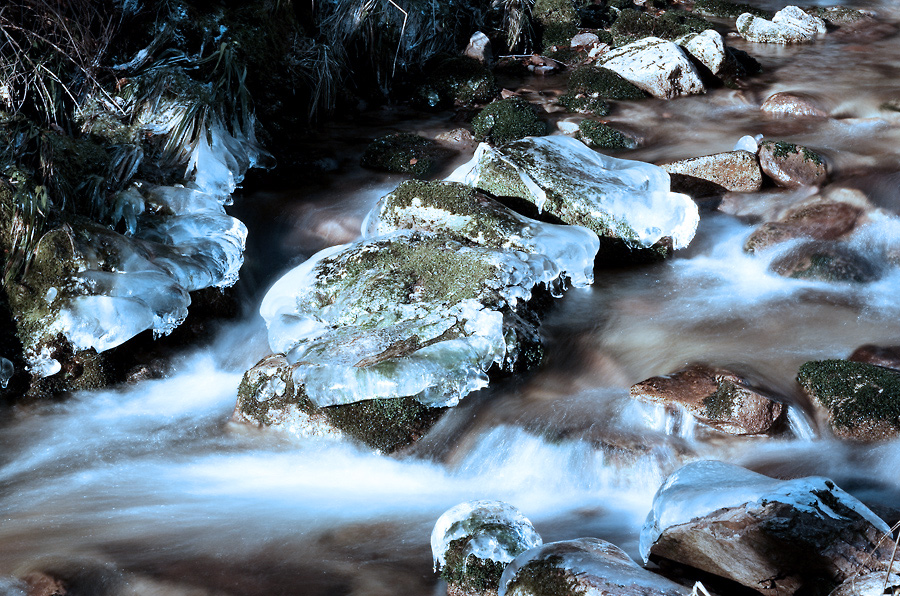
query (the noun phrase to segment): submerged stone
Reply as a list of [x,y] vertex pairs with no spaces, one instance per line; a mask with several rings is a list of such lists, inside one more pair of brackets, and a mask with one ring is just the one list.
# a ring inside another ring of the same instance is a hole
[[654,37],[648,37],[605,53],[598,58],[600,65],[615,72],[641,89],[658,98],[670,99],[689,94],[704,93],[706,89],[696,69],[684,50],[673,42]]
[[863,441],[886,440],[900,436],[900,371],[868,363],[839,360],[809,361],[799,369],[798,381],[810,397],[827,412],[827,419],[833,431],[838,437]]
[[737,466],[716,461],[702,461],[686,465],[667,478],[654,496],[652,509],[641,531],[640,550],[644,560],[674,562],[731,580],[764,594],[789,596],[802,588],[817,587],[825,593],[853,575],[886,568],[893,546],[888,525],[859,501],[822,476],[787,480],[773,479]]
[[684,248],[693,237],[699,221],[699,210],[688,196],[670,192],[669,174],[657,166],[643,162],[613,158],[593,151],[577,140],[559,136],[526,139],[495,148],[484,144],[480,145],[471,161],[457,169],[448,179],[469,184],[497,196],[518,197],[534,203],[538,208],[568,223],[587,227],[604,239],[614,239],[633,249],[650,248],[669,237],[674,248]]
[[435,169],[441,157],[451,152],[442,147],[435,141],[410,133],[399,133],[383,136],[373,141],[366,149],[361,161],[363,166],[384,171],[409,174],[417,176],[425,176]]
[[690,590],[641,567],[616,545],[597,538],[581,538],[545,544],[519,555],[504,571],[500,581],[498,596],[688,596]]
[[547,134],[547,125],[539,119],[530,103],[519,97],[512,97],[493,102],[480,111],[472,121],[473,129],[476,140],[481,141],[486,141],[493,144],[502,144],[529,136],[541,136]]
[[454,182],[430,182],[406,181],[379,201],[363,222],[363,234],[367,237],[375,237],[403,229],[413,229],[443,234],[487,247],[547,256],[552,264],[577,287],[592,284],[594,259],[599,248],[597,235],[584,227],[556,225],[533,220],[518,214],[470,186]]
[[845,236],[854,230],[863,215],[863,208],[844,202],[830,202],[822,201],[792,209],[775,221],[763,223],[750,235],[745,243],[744,249],[749,252],[759,251],[789,240],[800,238],[815,240],[835,240]]
[[785,277],[828,282],[842,282],[865,283],[875,281],[882,276],[882,268],[862,253],[841,242],[809,241],[792,248],[785,254],[777,258],[769,267],[772,271]]
[[448,584],[448,593],[456,595],[481,595],[496,594],[502,573],[507,564],[520,554],[542,544],[542,540],[530,522],[518,509],[501,501],[480,500],[461,503],[442,514],[435,524],[430,540],[435,569]]
[[323,250],[278,280],[263,299],[260,311],[268,326],[270,346],[275,353],[284,353],[292,367],[292,377],[316,406],[323,407],[376,399],[411,397],[430,407],[452,406],[470,392],[488,385],[487,371],[494,366],[504,371],[533,364],[541,353],[535,325],[524,308],[536,286],[559,284],[559,270],[543,255],[493,249],[430,233],[406,230]]

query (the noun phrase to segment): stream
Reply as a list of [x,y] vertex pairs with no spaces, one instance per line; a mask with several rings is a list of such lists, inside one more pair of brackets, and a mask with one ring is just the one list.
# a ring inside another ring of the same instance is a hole
[[[322,248],[355,239],[367,210],[404,178],[361,169],[358,158],[370,140],[389,132],[408,131],[430,136],[461,126],[450,114],[428,114],[394,106],[323,126],[309,140],[327,174],[286,172],[279,191],[249,188],[239,191],[229,212],[249,227],[248,249],[237,292],[245,302],[245,318],[223,324],[213,344],[171,355],[174,372],[166,378],[101,391],[77,393],[68,400],[10,410],[0,424],[0,596],[26,594],[17,579],[35,571],[67,579],[73,595],[441,595],[446,589],[433,572],[429,536],[434,522],[447,508],[470,499],[501,499],[518,507],[547,542],[590,535],[612,541],[637,559],[638,534],[656,489],[667,475],[689,460],[719,459],[782,478],[824,474],[875,509],[896,510],[900,501],[900,441],[860,445],[836,440],[817,425],[795,379],[800,364],[813,359],[844,358],[862,344],[900,345],[900,267],[872,283],[851,285],[781,278],[767,270],[767,258],[744,253],[742,245],[762,216],[751,207],[737,215],[705,210],[693,244],[663,263],[626,269],[597,270],[592,287],[570,290],[554,303],[541,328],[547,354],[539,369],[500,381],[467,397],[401,456],[387,457],[346,442],[295,443],[229,423],[242,373],[268,353],[264,323],[256,312],[263,293],[281,274]],[[642,147],[617,156],[657,163],[730,150],[741,136],[758,134],[814,147],[832,163],[832,183],[860,189],[880,208],[900,212],[900,113],[887,118],[879,105],[900,98],[900,34],[881,25],[867,34],[832,34],[812,45],[775,47],[729,38],[728,43],[757,57],[764,69],[744,90],[716,89],[703,96],[616,104],[609,121],[642,138]],[[780,438],[710,437],[628,397],[631,384],[679,369],[690,362],[743,367],[759,374],[791,400],[790,431]],[[758,105],[778,91],[803,92],[829,109],[832,119],[766,119]],[[501,82],[534,102],[549,105],[566,88],[563,75]],[[900,224],[876,225],[865,239],[871,252],[900,241]],[[900,23],[900,12],[894,0],[874,0],[851,5],[877,11],[880,23]],[[793,192],[768,188],[752,198],[759,207],[788,200]],[[556,111],[542,115],[552,124],[572,115]],[[776,2],[756,1],[756,7],[779,8]]]

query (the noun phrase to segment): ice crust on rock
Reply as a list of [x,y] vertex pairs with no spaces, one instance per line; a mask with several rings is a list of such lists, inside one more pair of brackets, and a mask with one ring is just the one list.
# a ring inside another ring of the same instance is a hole
[[790,480],[774,479],[732,464],[710,460],[687,464],[669,476],[656,492],[651,510],[641,530],[639,547],[641,556],[647,562],[651,547],[666,529],[703,517],[719,509],[739,507],[746,504],[783,503],[821,518],[825,516],[838,520],[842,517],[817,495],[826,493],[885,533],[890,533],[889,526],[858,500],[838,487],[829,479],[822,477],[809,477]]
[[477,500],[458,504],[441,515],[434,526],[430,540],[435,571],[439,571],[446,563],[446,553],[452,541],[468,537],[466,547],[461,557],[464,562],[471,554],[480,559],[508,563],[521,553],[542,544],[542,540],[528,519],[515,507],[502,501],[488,500]]
[[387,235],[325,249],[280,278],[266,294],[259,309],[268,326],[270,348],[285,354],[293,369],[293,378],[319,408],[376,398],[411,397],[430,407],[452,406],[470,392],[488,385],[487,370],[494,364],[509,368],[521,333],[530,333],[527,324],[522,329],[513,308],[531,298],[532,289],[539,284],[559,284],[559,270],[548,257],[466,244],[444,236],[418,231],[402,230]]
[[688,196],[670,191],[670,176],[659,166],[643,162],[610,157],[592,150],[577,140],[562,135],[521,139],[500,147],[480,144],[471,160],[452,173],[446,180],[468,184],[499,196],[515,196],[531,201],[541,210],[545,210],[568,223],[585,226],[601,236],[619,238],[634,248],[649,247],[665,237],[670,237],[675,249],[686,247],[695,234],[699,219],[698,207]]
[[621,549],[612,543],[596,538],[582,538],[550,543],[533,548],[518,556],[508,565],[501,576],[498,596],[544,596],[540,593],[515,584],[520,571],[530,565],[542,564],[569,572],[573,581],[577,581],[577,593],[586,596],[601,596],[607,594],[683,595],[690,593],[687,589],[663,577],[646,570],[634,561]]
[[555,225],[524,217],[467,185],[454,182],[433,182],[406,181],[379,201],[363,222],[362,231],[364,237],[374,237],[402,229],[415,229],[448,234],[488,247],[544,255],[577,287],[590,285],[593,281],[594,260],[599,249],[599,241],[596,234],[581,226]]

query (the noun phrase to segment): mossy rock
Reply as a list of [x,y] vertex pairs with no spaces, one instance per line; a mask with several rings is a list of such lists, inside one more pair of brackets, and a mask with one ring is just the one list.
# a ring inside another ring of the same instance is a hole
[[531,10],[532,17],[538,22],[542,24],[546,27],[550,25],[566,23],[577,24],[578,15],[575,6],[571,0],[535,0],[534,4]]
[[563,557],[556,555],[540,560],[530,561],[519,570],[507,587],[509,593],[530,596],[579,596],[586,593],[587,589],[577,581],[577,575],[565,569]]
[[591,120],[585,120],[580,123],[579,128],[578,137],[590,147],[596,149],[628,149],[633,148],[637,145],[634,140],[617,130],[603,123]]
[[302,385],[295,382],[292,376],[292,368],[281,353],[266,358],[245,374],[238,389],[238,399],[233,417],[233,421],[282,430],[296,437],[315,436],[350,437],[382,453],[391,453],[418,440],[448,409],[428,407],[411,398],[373,399],[342,405],[318,407],[307,396]]
[[582,113],[590,113],[601,116],[609,114],[609,105],[603,99],[624,100],[646,99],[647,94],[617,73],[606,68],[588,65],[574,69],[567,82],[568,92],[559,98],[559,103],[571,111]]
[[464,553],[468,549],[471,539],[468,535],[451,541],[445,553],[446,564],[440,568],[440,577],[456,588],[457,593],[470,594],[495,594],[498,589],[500,578],[507,564],[489,559],[483,559],[471,554],[464,558]]
[[900,436],[900,371],[865,363],[842,360],[807,361],[799,370],[798,380],[808,395],[827,410],[829,423],[837,436],[844,438],[863,440],[880,440]]
[[731,2],[727,0],[696,0],[694,4],[693,11],[698,14],[706,16],[735,19],[743,13],[747,13],[767,19],[771,19],[773,13],[755,7],[748,4]]
[[562,23],[552,23],[545,26],[543,31],[542,40],[543,53],[549,53],[554,47],[558,50],[566,50],[570,49],[570,44],[573,37],[577,34],[578,29],[574,22],[566,22]]
[[684,35],[713,28],[712,24],[700,17],[684,11],[670,10],[658,17],[633,9],[625,9],[619,12],[618,17],[610,29],[616,46],[621,46],[648,37],[656,37],[668,40],[674,40]]
[[362,158],[361,162],[364,167],[391,172],[409,174],[421,177],[429,174],[435,169],[442,154],[446,153],[437,142],[411,133],[398,133],[381,137],[373,141],[367,148]]
[[[579,20],[582,26],[593,29],[604,29],[612,25],[618,14],[618,8],[614,8],[610,2],[606,4],[589,4],[578,9]],[[628,4],[633,7],[634,5],[629,0]]]
[[865,283],[875,281],[881,277],[882,271],[878,265],[862,254],[841,243],[813,241],[801,244],[773,262],[770,267],[772,271],[785,277],[815,281]]
[[531,104],[518,96],[497,101],[485,107],[472,121],[474,135],[477,140],[484,141],[494,144],[503,144],[530,136],[542,136],[547,134],[547,125],[538,118]]
[[467,57],[456,57],[443,60],[436,65],[417,92],[417,102],[429,108],[442,108],[452,104],[469,105],[489,102],[497,96],[499,91],[492,71],[478,60]]

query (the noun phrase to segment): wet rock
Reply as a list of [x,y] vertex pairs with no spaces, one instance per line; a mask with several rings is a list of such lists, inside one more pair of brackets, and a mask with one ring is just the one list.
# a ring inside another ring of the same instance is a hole
[[462,503],[442,514],[435,524],[430,540],[435,569],[448,584],[448,594],[455,596],[496,595],[503,569],[518,555],[542,544],[542,540],[528,519],[524,517],[518,509],[504,502],[482,500]]
[[863,213],[861,207],[843,202],[815,202],[789,211],[777,221],[763,223],[748,237],[744,249],[749,252],[759,251],[788,240],[800,238],[806,238],[814,240],[836,240],[848,234],[855,229]]
[[671,561],[731,580],[764,594],[790,595],[800,590],[828,591],[856,574],[886,569],[893,546],[888,525],[860,502],[826,478],[813,477],[779,481],[724,462],[702,461],[684,466],[667,479],[655,495],[652,509],[641,531],[640,550],[645,561]]
[[808,14],[796,6],[787,6],[775,14],[771,21],[764,18],[747,13],[740,15],[736,21],[736,26],[740,35],[749,41],[767,43],[788,44],[813,42],[826,33],[826,24],[822,19]]
[[480,111],[472,121],[475,140],[488,142],[492,144],[503,144],[529,136],[540,136],[548,134],[546,123],[539,119],[530,103],[519,97],[512,97],[493,102]]
[[722,36],[717,31],[709,29],[700,33],[691,33],[674,41],[707,68],[713,75],[717,75],[722,71],[728,57]]
[[576,287],[592,284],[594,260],[599,244],[596,234],[581,226],[568,226],[545,223],[522,216],[470,186],[454,182],[431,182],[407,181],[381,199],[368,215],[363,225],[364,237],[375,237],[406,229],[438,233],[491,248],[518,251],[546,256]]
[[608,157],[591,150],[579,141],[562,136],[523,139],[496,149],[482,143],[471,161],[458,169],[447,179],[472,185],[496,196],[519,197],[535,204],[538,208],[568,223],[587,227],[603,238],[616,240],[633,249],[650,248],[669,237],[674,248],[683,248],[693,238],[699,218],[697,207],[687,196],[669,192],[669,175],[656,165]]
[[465,56],[486,64],[490,62],[492,55],[490,39],[483,33],[478,31],[471,36],[467,47],[464,52]]
[[457,128],[446,132],[437,134],[435,140],[455,147],[464,148],[468,148],[477,144],[473,134],[467,128]]
[[727,0],[696,0],[693,9],[694,12],[701,15],[735,19],[744,13],[749,13],[756,16],[770,18],[772,14],[748,4],[731,2]]
[[858,348],[849,356],[848,360],[856,362],[861,362],[888,368],[900,370],[900,346],[879,346],[871,344],[866,344]]
[[588,146],[594,149],[628,149],[635,148],[638,144],[636,140],[613,128],[603,123],[592,120],[584,120],[579,124],[577,137]]
[[696,178],[710,182],[728,191],[751,192],[760,189],[762,182],[762,174],[756,156],[748,151],[732,151],[682,160],[659,166],[669,173]]
[[772,262],[770,269],[774,272],[785,277],[828,282],[842,282],[865,283],[879,279],[882,273],[881,267],[859,251],[839,242],[811,241],[800,244]]
[[853,9],[843,6],[811,6],[806,8],[807,12],[812,15],[823,20],[828,24],[835,26],[840,26],[856,24],[862,21],[869,22],[874,22],[874,15],[871,11]]
[[442,159],[450,156],[450,151],[442,147],[435,141],[410,133],[398,133],[381,137],[372,142],[367,148],[362,158],[362,165],[369,168],[390,172],[410,174],[417,176],[425,176],[434,171]]
[[567,93],[561,96],[558,100],[560,104],[570,111],[575,112],[593,114],[599,116],[607,115],[610,109],[606,99],[628,100],[633,99],[642,99],[647,96],[643,91],[613,71],[605,68],[588,65],[584,65],[573,70],[567,82]]
[[740,435],[765,434],[773,430],[786,412],[786,408],[779,402],[771,399],[772,392],[753,387],[745,378],[729,370],[696,364],[662,377],[653,377],[632,386],[630,390],[632,398],[669,407],[681,406],[701,422],[726,433]]
[[798,381],[812,400],[824,409],[833,432],[841,438],[863,441],[885,440],[900,436],[900,371],[862,362],[854,362],[842,360],[807,361],[799,370]]
[[592,32],[586,31],[588,32],[582,32],[575,35],[570,42],[570,47],[577,48],[589,48],[598,46],[600,43],[600,39],[598,35]]
[[781,141],[762,141],[758,155],[761,170],[772,179],[779,186],[787,188],[795,188],[802,185],[821,186],[827,180],[827,170],[825,162],[821,155],[806,147]]
[[499,92],[492,71],[485,65],[473,58],[463,56],[445,60],[434,67],[421,87],[417,91],[416,100],[425,107],[440,108],[456,104],[461,105],[470,105],[489,102],[497,96]]
[[518,556],[504,571],[500,581],[499,596],[530,596],[569,595],[602,596],[686,596],[690,590],[639,566],[623,550],[611,543],[595,538],[582,538],[546,544]]
[[819,118],[823,119],[829,117],[827,110],[814,98],[806,94],[787,92],[779,92],[770,96],[763,102],[761,109],[764,113],[774,117],[807,118]]
[[857,576],[852,576],[830,593],[829,596],[882,596],[885,594],[894,594],[900,587],[900,575],[886,571],[878,571]]
[[608,52],[598,57],[600,65],[615,72],[641,89],[658,98],[670,99],[684,95],[702,93],[706,90],[697,71],[684,50],[674,43],[655,37],[648,37]]

